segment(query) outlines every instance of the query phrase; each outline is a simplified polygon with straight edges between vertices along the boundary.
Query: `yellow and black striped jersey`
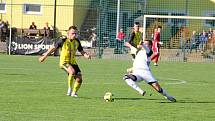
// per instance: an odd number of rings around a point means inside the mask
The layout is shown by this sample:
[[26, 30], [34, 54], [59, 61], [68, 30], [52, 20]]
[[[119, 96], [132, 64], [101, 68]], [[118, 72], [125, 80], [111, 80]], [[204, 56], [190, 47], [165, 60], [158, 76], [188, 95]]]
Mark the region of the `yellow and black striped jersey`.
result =
[[138, 46], [142, 40], [142, 33], [140, 32], [135, 32], [137, 33], [133, 32], [131, 35], [131, 36], [128, 42], [134, 47], [137, 48], [137, 44]]
[[71, 40], [67, 38], [63, 39], [61, 39], [56, 42], [54, 46], [58, 49], [59, 47], [60, 53], [60, 66], [66, 63], [77, 64], [76, 61], [75, 56], [77, 49], [79, 52], [83, 51], [83, 48], [79, 40], [79, 39], [76, 38], [76, 39]]

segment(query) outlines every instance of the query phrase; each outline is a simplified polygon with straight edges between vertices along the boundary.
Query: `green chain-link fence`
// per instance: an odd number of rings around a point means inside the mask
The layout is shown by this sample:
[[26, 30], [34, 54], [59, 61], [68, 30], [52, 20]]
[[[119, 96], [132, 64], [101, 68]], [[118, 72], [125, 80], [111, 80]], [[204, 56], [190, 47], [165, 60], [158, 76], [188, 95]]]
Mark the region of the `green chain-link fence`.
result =
[[[76, 0], [72, 1], [68, 0], [56, 0], [56, 4], [51, 0], [38, 0], [38, 2], [30, 1], [27, 3], [23, 0], [13, 1], [12, 5], [9, 0], [1, 2], [0, 8], [1, 18], [2, 21], [7, 21], [11, 24], [13, 28], [24, 29], [28, 28], [33, 20], [41, 30], [47, 21], [51, 27], [56, 27], [57, 36], [64, 35], [66, 34], [66, 29], [73, 24], [77, 25], [80, 30], [79, 36], [80, 40], [90, 43], [89, 47], [94, 51], [97, 58], [117, 58], [130, 59], [129, 48], [124, 46], [124, 42], [128, 41], [133, 27], [134, 22], [139, 22], [142, 27], [143, 25], [143, 15], [157, 15], [180, 16], [202, 16], [215, 17], [215, 13], [214, 9], [215, 5], [211, 0], [142, 0]], [[198, 51], [194, 55], [186, 54], [186, 57], [200, 58], [200, 60], [208, 59], [214, 61], [214, 50], [211, 49], [212, 33], [209, 37], [210, 31], [215, 30], [215, 20], [195, 20], [182, 19], [152, 18], [148, 18], [146, 21], [146, 35], [148, 39], [153, 33], [155, 27], [160, 23], [163, 27], [161, 34], [161, 40], [163, 44], [160, 51], [163, 52], [163, 56], [165, 56], [166, 51], [170, 51], [180, 55], [181, 53], [180, 40], [179, 35], [186, 31], [187, 40], [191, 40], [192, 31], [196, 31], [198, 34], [197, 39], [203, 31], [207, 32], [208, 40], [206, 44], [211, 46], [202, 53]], [[125, 35], [125, 36], [120, 43], [117, 39], [117, 34], [121, 28]], [[190, 26], [191, 24], [195, 24], [195, 26]], [[13, 9], [9, 9], [11, 5]], [[177, 58], [174, 60], [182, 60]], [[182, 32], [182, 27], [184, 31]]]

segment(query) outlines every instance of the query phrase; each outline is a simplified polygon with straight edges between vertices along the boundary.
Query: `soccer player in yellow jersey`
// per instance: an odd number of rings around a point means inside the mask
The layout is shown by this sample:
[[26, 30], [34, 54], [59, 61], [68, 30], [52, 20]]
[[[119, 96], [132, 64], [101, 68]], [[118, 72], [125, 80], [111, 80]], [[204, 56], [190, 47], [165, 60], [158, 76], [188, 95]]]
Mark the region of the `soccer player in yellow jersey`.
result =
[[[77, 92], [79, 89], [82, 83], [82, 75], [77, 63], [76, 64], [75, 54], [77, 50], [86, 58], [89, 59], [92, 57], [89, 54], [84, 51], [82, 46], [81, 45], [80, 41], [76, 38], [77, 32], [77, 27], [75, 26], [70, 26], [67, 33], [67, 38], [58, 40], [52, 48], [51, 48], [46, 52], [39, 58], [39, 62], [44, 62], [45, 60], [48, 56], [49, 55], [59, 48], [61, 50], [60, 55], [60, 67], [68, 73], [68, 88], [67, 95], [69, 96], [78, 97]], [[73, 86], [73, 90], [72, 88], [73, 80], [75, 79], [74, 85]]]
[[132, 33], [130, 38], [129, 38], [128, 42], [125, 43], [125, 46], [129, 47], [131, 51], [131, 54], [133, 58], [134, 60], [136, 55], [137, 50], [137, 46], [142, 42], [142, 33], [140, 31], [140, 26], [139, 22], [135, 22], [133, 29], [134, 29]]

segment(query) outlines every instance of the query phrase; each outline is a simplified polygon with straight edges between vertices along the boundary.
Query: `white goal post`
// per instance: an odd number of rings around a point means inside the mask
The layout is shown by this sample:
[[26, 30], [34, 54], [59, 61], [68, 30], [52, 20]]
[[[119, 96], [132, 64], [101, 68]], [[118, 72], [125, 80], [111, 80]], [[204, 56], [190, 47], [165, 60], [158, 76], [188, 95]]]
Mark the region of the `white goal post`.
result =
[[143, 41], [146, 37], [146, 24], [147, 18], [162, 18], [166, 19], [164, 18], [169, 19], [185, 19], [188, 20], [186, 19], [201, 20], [215, 20], [215, 17], [210, 17], [196, 16], [175, 16], [161, 15], [144, 15], [143, 24]]

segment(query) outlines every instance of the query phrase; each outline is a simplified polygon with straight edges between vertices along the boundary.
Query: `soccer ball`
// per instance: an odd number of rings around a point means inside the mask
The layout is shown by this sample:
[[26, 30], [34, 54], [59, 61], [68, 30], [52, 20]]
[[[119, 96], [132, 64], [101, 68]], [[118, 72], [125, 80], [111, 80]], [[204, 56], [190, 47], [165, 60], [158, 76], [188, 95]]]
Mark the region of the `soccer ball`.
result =
[[105, 92], [104, 99], [106, 102], [113, 102], [114, 101], [114, 97], [112, 96], [114, 96], [111, 92], [107, 92], [106, 94]]

